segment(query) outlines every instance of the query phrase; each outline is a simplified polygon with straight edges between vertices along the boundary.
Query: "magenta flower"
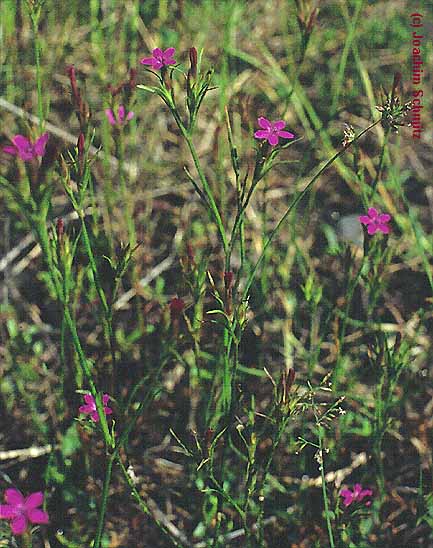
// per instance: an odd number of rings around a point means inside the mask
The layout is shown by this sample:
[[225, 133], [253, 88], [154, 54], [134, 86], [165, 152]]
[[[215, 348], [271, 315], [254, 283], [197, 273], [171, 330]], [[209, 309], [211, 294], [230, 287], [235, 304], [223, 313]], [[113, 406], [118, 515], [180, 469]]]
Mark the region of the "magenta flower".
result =
[[49, 520], [48, 514], [44, 511], [38, 508], [43, 504], [44, 496], [42, 492], [37, 492], [33, 493], [26, 498], [22, 494], [19, 490], [11, 488], [5, 491], [5, 500], [7, 504], [0, 506], [0, 519], [7, 519], [11, 520], [11, 530], [14, 535], [21, 535], [25, 533], [29, 523], [34, 524], [47, 524]]
[[173, 57], [175, 52], [175, 48], [171, 47], [163, 51], [159, 48], [155, 48], [152, 52], [152, 57], [143, 58], [139, 62], [144, 65], [151, 65], [154, 70], [158, 70], [166, 66], [177, 64]]
[[14, 146], [7, 146], [3, 148], [3, 151], [12, 155], [18, 155], [22, 160], [27, 161], [31, 160], [37, 156], [43, 156], [45, 153], [45, 148], [49, 137], [49, 133], [45, 133], [36, 140], [34, 144], [28, 139], [22, 135], [17, 135], [11, 139]]
[[[79, 413], [90, 414], [91, 418], [94, 422], [99, 422], [99, 416], [97, 411], [96, 404], [94, 397], [90, 394], [85, 394], [84, 397], [85, 405], [79, 406]], [[102, 401], [105, 415], [109, 415], [113, 413], [112, 409], [107, 406], [109, 399], [110, 401], [110, 396], [107, 394], [103, 394]]]
[[375, 208], [368, 208], [368, 215], [363, 215], [359, 216], [359, 221], [364, 225], [368, 225], [367, 232], [371, 235], [379, 231], [384, 232], [382, 233], [387, 234], [391, 231], [387, 223], [391, 220], [391, 216], [388, 214], [379, 214]]
[[271, 122], [267, 119], [263, 117], [258, 117], [258, 124], [262, 129], [255, 132], [254, 137], [258, 139], [266, 139], [271, 146], [277, 145], [279, 141], [279, 137], [287, 139], [291, 139], [295, 137], [292, 133], [283, 130], [286, 124], [283, 120], [279, 120], [274, 122]]
[[[360, 502], [366, 497], [370, 497], [373, 495], [373, 491], [370, 489], [363, 489], [360, 483], [356, 483], [352, 492], [350, 489], [344, 489], [340, 492], [340, 496], [344, 497], [343, 503], [345, 507], [347, 507], [354, 502]], [[371, 506], [371, 500], [365, 501], [365, 506]]]
[[112, 109], [105, 109], [105, 113], [110, 124], [113, 125], [122, 125], [132, 119], [135, 113], [131, 111], [125, 116], [125, 109], [123, 105], [118, 106], [118, 111], [117, 118]]

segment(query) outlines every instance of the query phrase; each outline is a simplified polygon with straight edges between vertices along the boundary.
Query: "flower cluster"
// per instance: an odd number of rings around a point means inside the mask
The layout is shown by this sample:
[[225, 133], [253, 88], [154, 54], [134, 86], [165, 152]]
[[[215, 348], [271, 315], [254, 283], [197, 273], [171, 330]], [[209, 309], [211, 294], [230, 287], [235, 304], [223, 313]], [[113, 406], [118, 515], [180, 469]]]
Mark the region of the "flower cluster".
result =
[[159, 70], [167, 66], [173, 65], [177, 64], [173, 56], [175, 53], [175, 48], [171, 47], [164, 51], [159, 48], [153, 49], [151, 57], [147, 57], [140, 60], [140, 63], [144, 65], [150, 65], [155, 70]]
[[[84, 400], [85, 404], [79, 407], [79, 412], [84, 414], [88, 414], [94, 422], [99, 422], [99, 416], [97, 410], [96, 403], [94, 397], [90, 394], [84, 394]], [[103, 394], [102, 401], [105, 415], [109, 415], [113, 413], [112, 409], [108, 405], [108, 401], [110, 400], [110, 396], [107, 394]]]
[[22, 135], [18, 134], [12, 138], [12, 146], [5, 146], [2, 150], [8, 154], [17, 155], [24, 161], [30, 161], [39, 156], [44, 156], [47, 143], [50, 135], [47, 132], [43, 134], [33, 143], [29, 139]]
[[258, 139], [266, 139], [271, 146], [276, 146], [279, 142], [279, 138], [292, 139], [295, 137], [293, 134], [287, 131], [283, 130], [286, 124], [283, 120], [280, 120], [273, 122], [270, 121], [264, 117], [258, 117], [258, 124], [262, 129], [258, 130], [254, 133], [254, 137]]
[[[363, 489], [360, 483], [354, 485], [353, 491], [347, 488], [342, 490], [339, 495], [343, 497], [343, 504], [346, 508], [355, 502], [361, 502], [367, 497], [372, 497], [373, 493], [372, 489]], [[367, 500], [365, 503], [365, 506], [371, 506], [371, 500]]]
[[372, 207], [368, 209], [368, 215], [363, 215], [359, 216], [359, 220], [363, 225], [367, 226], [367, 231], [369, 235], [372, 235], [379, 231], [387, 235], [390, 231], [390, 227], [386, 224], [391, 220], [391, 216], [388, 214], [381, 214], [374, 208]]
[[5, 500], [6, 504], [0, 506], [0, 519], [5, 519], [10, 520], [11, 531], [15, 535], [21, 535], [25, 533], [29, 524], [47, 524], [49, 520], [49, 515], [38, 507], [43, 504], [44, 496], [42, 492], [37, 492], [30, 494], [26, 499], [18, 489], [10, 488], [5, 491]]

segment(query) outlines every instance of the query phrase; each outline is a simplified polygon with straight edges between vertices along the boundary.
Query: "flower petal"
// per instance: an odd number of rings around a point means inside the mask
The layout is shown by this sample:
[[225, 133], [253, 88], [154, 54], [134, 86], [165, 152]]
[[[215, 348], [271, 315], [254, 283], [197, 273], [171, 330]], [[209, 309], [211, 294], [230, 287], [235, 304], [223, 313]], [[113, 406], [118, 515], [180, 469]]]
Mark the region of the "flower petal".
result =
[[26, 149], [32, 146], [30, 142], [27, 138], [22, 135], [18, 134], [12, 138], [12, 141], [18, 149]]
[[376, 224], [372, 222], [368, 225], [368, 229], [367, 230], [369, 235], [373, 235], [378, 229]]
[[282, 130], [278, 131], [277, 135], [280, 137], [288, 139], [291, 139], [295, 137], [295, 135], [287, 131], [280, 131]]
[[95, 405], [95, 401], [93, 396], [90, 394], [85, 394], [84, 396], [84, 400], [87, 404], [91, 405]]
[[254, 137], [260, 139], [267, 139], [269, 135], [269, 130], [258, 130], [254, 133]]
[[155, 61], [156, 60], [152, 57], [148, 57], [140, 60], [140, 63], [144, 65], [153, 65]]
[[104, 409], [105, 415], [110, 415], [114, 412], [113, 411], [111, 408], [107, 407], [105, 408]]
[[94, 411], [94, 407], [90, 405], [83, 405], [79, 407], [79, 412], [81, 413], [88, 414], [93, 412]]
[[47, 513], [41, 509], [33, 508], [27, 512], [27, 515], [30, 522], [36, 524], [47, 524], [49, 521], [49, 517]]
[[28, 151], [24, 149], [18, 149], [18, 155], [23, 161], [27, 161], [32, 160], [35, 156], [33, 150]]
[[11, 525], [12, 533], [15, 535], [20, 535], [24, 533], [26, 531], [27, 527], [27, 521], [26, 517], [22, 514], [21, 514], [17, 516], [11, 521]]
[[268, 137], [268, 142], [273, 146], [277, 145], [279, 141], [278, 138], [278, 136], [274, 134], [270, 134]]
[[154, 58], [161, 58], [163, 55], [163, 51], [159, 48], [155, 48], [154, 50], [153, 48], [152, 54]]
[[258, 125], [263, 129], [268, 129], [268, 130], [272, 129], [272, 125], [270, 121], [264, 117], [259, 117], [258, 120]]
[[387, 234], [391, 233], [390, 232], [390, 229], [388, 225], [380, 223], [379, 223], [375, 226], [377, 226], [377, 230], [382, 231], [382, 233]]
[[24, 504], [25, 500], [22, 494], [19, 490], [12, 488], [10, 488], [5, 491], [5, 499], [7, 503], [13, 506], [22, 505]]
[[45, 148], [49, 138], [49, 134], [50, 133], [46, 132], [40, 136], [36, 141], [33, 148], [34, 148], [35, 153], [40, 156], [43, 156], [45, 152]]
[[368, 215], [369, 215], [371, 219], [376, 219], [376, 218], [378, 214], [377, 210], [374, 208], [372, 207], [368, 209]]
[[363, 489], [359, 494], [358, 498], [360, 501], [364, 499], [363, 498], [367, 497], [372, 496], [373, 493], [371, 489]]
[[284, 120], [279, 120], [274, 122], [273, 123], [273, 128], [277, 130], [281, 130], [285, 127], [286, 123], [285, 124]]
[[362, 492], [362, 488], [361, 484], [357, 483], [354, 486], [353, 493], [355, 497], [359, 497], [357, 496]]
[[37, 492], [33, 493], [26, 498], [25, 503], [25, 508], [28, 510], [36, 508], [42, 505], [43, 503], [44, 497], [43, 493], [39, 491], [40, 492]]
[[3, 147], [3, 151], [8, 154], [15, 155], [17, 155], [17, 151], [18, 152], [16, 147], [8, 145], [8, 146]]
[[132, 111], [128, 112], [128, 113], [126, 117], [126, 121], [132, 120], [131, 119], [134, 117], [134, 113], [135, 112]]
[[0, 519], [10, 519], [14, 518], [17, 514], [17, 510], [16, 510], [15, 506], [7, 505], [0, 505]]
[[91, 413], [91, 419], [95, 422], [99, 422], [99, 416], [97, 410], [96, 410]]
[[118, 109], [118, 118], [120, 122], [123, 122], [125, 117], [125, 109], [123, 105], [120, 105]]
[[107, 405], [108, 401], [110, 400], [110, 396], [107, 394], [103, 394], [102, 398], [102, 402], [104, 406]]
[[361, 224], [362, 224], [366, 225], [371, 223], [372, 221], [369, 216], [365, 215], [362, 215], [358, 217], [358, 218]]
[[161, 69], [164, 65], [163, 61], [162, 61], [158, 59], [153, 59], [152, 66], [155, 70], [157, 70]]
[[113, 111], [110, 109], [105, 109], [105, 113], [108, 120], [111, 125], [115, 125], [116, 123], [116, 119], [115, 119]]
[[390, 221], [391, 220], [391, 216], [388, 214], [379, 214], [378, 217], [378, 221], [381, 223], [385, 223]]

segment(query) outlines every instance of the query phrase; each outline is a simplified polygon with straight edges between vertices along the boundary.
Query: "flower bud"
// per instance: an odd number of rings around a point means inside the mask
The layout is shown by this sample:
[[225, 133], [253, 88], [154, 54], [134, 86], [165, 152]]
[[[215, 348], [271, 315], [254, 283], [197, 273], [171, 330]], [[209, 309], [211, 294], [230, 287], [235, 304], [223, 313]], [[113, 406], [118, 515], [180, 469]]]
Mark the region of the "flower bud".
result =
[[78, 107], [81, 103], [81, 99], [79, 90], [77, 84], [75, 69], [74, 65], [70, 65], [67, 69], [67, 73], [69, 77], [71, 86], [72, 94], [75, 102]]
[[172, 321], [175, 319], [178, 319], [181, 315], [185, 307], [185, 303], [182, 298], [175, 297], [169, 302], [170, 313]]
[[56, 231], [59, 242], [61, 242], [64, 232], [64, 222], [62, 218], [58, 218], [56, 225]]
[[190, 68], [189, 73], [191, 77], [195, 79], [197, 76], [197, 66], [198, 62], [197, 51], [195, 47], [191, 47], [189, 50]]

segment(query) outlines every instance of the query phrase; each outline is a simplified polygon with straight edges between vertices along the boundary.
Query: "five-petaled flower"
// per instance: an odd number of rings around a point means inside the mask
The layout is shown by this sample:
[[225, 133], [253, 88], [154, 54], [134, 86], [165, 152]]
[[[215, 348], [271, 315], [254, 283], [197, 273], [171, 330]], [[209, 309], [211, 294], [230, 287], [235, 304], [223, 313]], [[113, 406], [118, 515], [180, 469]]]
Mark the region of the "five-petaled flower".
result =
[[367, 231], [370, 235], [374, 234], [378, 231], [380, 231], [387, 235], [390, 231], [390, 227], [386, 224], [392, 219], [390, 215], [385, 213], [381, 214], [374, 208], [368, 208], [368, 215], [363, 215], [359, 216], [359, 220], [362, 224], [367, 226]]
[[105, 109], [105, 113], [108, 120], [111, 125], [122, 125], [132, 119], [135, 113], [131, 111], [126, 114], [124, 105], [119, 105], [118, 110], [117, 117], [112, 109]]
[[29, 523], [34, 524], [47, 524], [49, 520], [49, 515], [38, 507], [43, 504], [44, 496], [42, 492], [37, 492], [30, 494], [26, 499], [18, 489], [10, 488], [5, 491], [5, 498], [6, 504], [0, 506], [0, 519], [6, 519], [11, 520], [11, 530], [14, 535], [21, 535], [25, 533]]
[[[354, 502], [362, 502], [365, 497], [372, 497], [373, 493], [372, 489], [363, 489], [360, 483], [354, 485], [353, 491], [347, 488], [342, 490], [339, 495], [344, 498], [343, 503], [344, 506], [347, 507]], [[371, 506], [371, 500], [367, 500], [365, 503], [365, 506]]]
[[[79, 413], [89, 414], [94, 422], [99, 422], [99, 416], [97, 410], [96, 403], [94, 397], [90, 394], [85, 394], [84, 397], [85, 404], [79, 407]], [[107, 406], [109, 399], [110, 401], [110, 396], [107, 394], [103, 394], [102, 401], [105, 415], [109, 415], [113, 413], [112, 409]]]
[[262, 129], [255, 132], [254, 137], [258, 139], [266, 139], [271, 146], [278, 145], [279, 137], [287, 139], [291, 139], [295, 137], [293, 133], [283, 130], [286, 124], [283, 120], [272, 122], [267, 119], [263, 117], [258, 117], [258, 124]]
[[154, 70], [158, 70], [163, 68], [163, 67], [177, 64], [173, 57], [175, 52], [175, 48], [171, 47], [164, 51], [159, 48], [155, 48], [152, 52], [152, 57], [143, 58], [139, 62], [144, 65], [151, 65]]
[[43, 134], [33, 143], [23, 135], [15, 135], [12, 139], [13, 146], [7, 146], [3, 148], [3, 151], [12, 155], [18, 155], [23, 161], [29, 161], [38, 156], [44, 156], [47, 142], [49, 138], [49, 134], [47, 132]]

